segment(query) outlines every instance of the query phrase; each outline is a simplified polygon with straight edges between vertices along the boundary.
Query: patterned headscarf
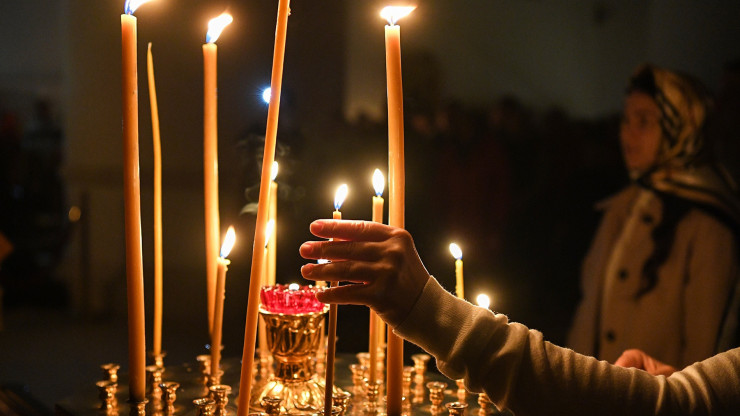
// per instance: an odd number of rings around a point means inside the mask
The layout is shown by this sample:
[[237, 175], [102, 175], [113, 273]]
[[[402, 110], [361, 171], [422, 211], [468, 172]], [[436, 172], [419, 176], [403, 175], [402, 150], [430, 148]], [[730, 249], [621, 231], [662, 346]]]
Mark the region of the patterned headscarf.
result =
[[704, 128], [707, 117], [712, 108], [712, 100], [706, 88], [695, 78], [647, 64], [639, 67], [630, 80], [627, 92], [639, 91], [648, 94], [654, 99], [661, 111], [661, 125], [663, 136], [656, 166], [637, 180], [642, 185], [653, 189], [717, 209], [736, 227], [740, 227], [740, 200], [738, 200], [737, 188], [723, 167], [713, 162], [704, 135]]
[[662, 167], [683, 168], [695, 163], [705, 147], [703, 130], [707, 115], [712, 104], [710, 96], [702, 84], [692, 77], [674, 72], [647, 64], [639, 67], [630, 80], [627, 92], [639, 91], [648, 94], [654, 99], [661, 111], [661, 125], [664, 136], [658, 156], [658, 168]]

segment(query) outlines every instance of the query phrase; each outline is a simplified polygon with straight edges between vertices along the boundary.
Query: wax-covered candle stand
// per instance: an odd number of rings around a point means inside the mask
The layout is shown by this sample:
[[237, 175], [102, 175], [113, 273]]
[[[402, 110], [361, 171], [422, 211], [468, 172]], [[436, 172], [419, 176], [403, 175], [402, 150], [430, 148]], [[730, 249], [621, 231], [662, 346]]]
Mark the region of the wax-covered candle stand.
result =
[[[330, 306], [316, 301], [315, 294], [320, 289], [310, 286], [296, 286], [276, 285], [263, 287], [260, 294], [261, 301], [260, 314], [265, 323], [267, 344], [275, 365], [274, 373], [265, 380], [259, 380], [250, 400], [250, 408], [265, 411], [262, 400], [267, 397], [281, 398], [281, 414], [296, 415], [312, 415], [322, 408], [324, 401], [325, 378], [316, 371], [315, 361], [322, 336], [322, 323]], [[334, 392], [342, 392], [337, 387]]]

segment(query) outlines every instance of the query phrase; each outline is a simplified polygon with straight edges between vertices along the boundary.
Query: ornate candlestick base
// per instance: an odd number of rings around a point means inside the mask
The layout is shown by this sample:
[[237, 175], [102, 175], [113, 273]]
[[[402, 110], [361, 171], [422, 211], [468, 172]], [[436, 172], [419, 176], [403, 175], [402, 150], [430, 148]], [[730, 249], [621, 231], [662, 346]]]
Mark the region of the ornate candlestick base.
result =
[[[261, 411], [266, 411], [263, 406], [263, 399], [272, 397], [281, 399], [280, 414], [295, 415], [313, 415], [324, 407], [324, 399], [325, 379], [316, 373], [315, 358], [320, 344], [322, 323], [329, 308], [328, 305], [303, 305], [299, 302], [303, 299], [315, 302], [314, 289], [305, 287], [299, 290], [286, 290], [280, 285], [263, 288], [260, 314], [265, 323], [268, 347], [275, 363], [275, 372], [263, 383], [254, 390], [250, 399], [250, 408]], [[336, 394], [342, 391], [335, 386], [333, 390]], [[283, 302], [275, 306], [274, 302]], [[292, 309], [286, 309], [288, 304]]]

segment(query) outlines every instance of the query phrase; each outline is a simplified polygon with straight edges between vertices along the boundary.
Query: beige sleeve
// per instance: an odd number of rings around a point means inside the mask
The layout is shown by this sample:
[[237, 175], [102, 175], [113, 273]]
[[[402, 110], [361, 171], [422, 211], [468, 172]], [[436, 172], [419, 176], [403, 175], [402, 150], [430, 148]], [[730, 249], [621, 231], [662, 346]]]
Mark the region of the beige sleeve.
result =
[[468, 389], [477, 392], [485, 391], [498, 406], [512, 409], [518, 416], [552, 414], [583, 415], [740, 414], [740, 381], [740, 349], [733, 350], [690, 367], [667, 378], [662, 376], [654, 377], [641, 370], [621, 368], [546, 342], [540, 332], [531, 330], [520, 324], [509, 322], [507, 317], [473, 305], [448, 293], [433, 279], [429, 279], [421, 296], [407, 319], [394, 330], [402, 336], [435, 356], [439, 370], [452, 379], [464, 378]]

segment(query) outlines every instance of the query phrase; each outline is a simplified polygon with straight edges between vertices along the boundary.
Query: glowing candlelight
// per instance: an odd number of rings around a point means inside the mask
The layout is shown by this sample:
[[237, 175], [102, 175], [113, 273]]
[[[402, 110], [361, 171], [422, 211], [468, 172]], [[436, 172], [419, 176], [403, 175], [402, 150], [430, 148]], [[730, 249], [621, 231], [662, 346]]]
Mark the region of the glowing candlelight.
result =
[[[386, 69], [387, 77], [388, 115], [389, 167], [389, 225], [401, 228], [405, 227], [404, 211], [405, 191], [404, 140], [403, 123], [403, 94], [401, 70], [400, 29], [397, 25], [398, 20], [410, 13], [416, 7], [385, 7], [380, 14], [390, 23], [385, 28]], [[402, 404], [403, 340], [389, 329], [387, 336], [388, 341], [387, 350], [387, 416], [400, 416], [402, 412]]]
[[122, 65], [122, 114], [124, 197], [124, 205], [126, 256], [128, 334], [129, 364], [129, 397], [132, 402], [141, 402], [145, 399], [146, 385], [145, 369], [146, 365], [145, 322], [142, 245], [139, 167], [138, 124], [137, 27], [136, 18], [132, 15], [137, 8], [148, 0], [126, 0], [124, 8], [125, 13], [121, 15]]
[[[369, 311], [369, 347], [370, 365], [369, 380], [371, 385], [375, 383], [377, 379], [377, 375], [378, 349], [381, 342], [381, 336], [384, 339], [385, 324], [371, 308]], [[375, 191], [375, 195], [372, 199], [372, 221], [382, 223], [383, 221], [383, 210], [384, 200], [382, 197], [385, 185], [385, 178], [379, 169], [375, 169], [372, 179], [373, 187]]]
[[248, 297], [239, 392], [238, 397], [237, 416], [247, 416], [249, 412], [249, 402], [251, 394], [253, 379], [252, 375], [260, 297], [260, 277], [263, 273], [264, 261], [260, 253], [265, 241], [264, 228], [268, 219], [268, 213], [270, 169], [275, 156], [275, 152], [281, 91], [288, 16], [290, 11], [289, 0], [279, 0], [275, 36], [271, 84], [271, 92], [267, 118], [264, 148], [253, 250], [249, 292]]
[[223, 317], [223, 309], [225, 297], [225, 283], [226, 273], [230, 261], [226, 258], [229, 254], [235, 243], [235, 231], [233, 226], [230, 226], [224, 239], [217, 262], [216, 300], [214, 310], [214, 317], [211, 348], [211, 377], [220, 378], [219, 371], [221, 352]]
[[217, 88], [217, 47], [215, 43], [225, 27], [233, 20], [229, 14], [225, 13], [209, 21], [205, 44], [202, 45], [204, 61], [204, 179], [205, 225], [208, 312], [209, 332], [214, 331], [212, 326], [214, 310], [215, 292], [220, 227], [218, 184]]
[[451, 243], [449, 247], [451, 253], [455, 260], [456, 287], [456, 295], [460, 298], [464, 298], [463, 274], [462, 251], [460, 247], [455, 243]]
[[[258, 323], [258, 346], [260, 355], [267, 355], [269, 352], [267, 344], [267, 337], [266, 328], [264, 320], [260, 320]], [[266, 225], [265, 236], [265, 247], [264, 254], [265, 258], [269, 258], [269, 247], [270, 247], [274, 232], [275, 221], [271, 218]], [[274, 286], [274, 282], [271, 284], [267, 283], [267, 276], [263, 275], [262, 279], [263, 283], [262, 287], [269, 287]], [[265, 274], [267, 273], [267, 268], [264, 268]]]
[[269, 196], [269, 203], [268, 222], [273, 221], [272, 230], [272, 235], [267, 246], [266, 280], [264, 284], [269, 285], [275, 285], [276, 281], [276, 246], [277, 240], [275, 231], [277, 214], [278, 184], [277, 186], [276, 178], [278, 173], [278, 162], [274, 161], [271, 168], [271, 178]]
[[291, 283], [290, 285], [289, 283], [288, 289], [291, 291], [296, 291], [300, 289], [300, 285], [296, 283]]
[[476, 298], [476, 302], [478, 306], [488, 309], [490, 306], [490, 299], [487, 295], [480, 293]]
[[[336, 331], [338, 312], [337, 304], [331, 304], [329, 310], [328, 333], [328, 338], [326, 359], [325, 390], [325, 400], [324, 415], [331, 414], [332, 406], [332, 401], [334, 381], [334, 367], [336, 347]], [[340, 209], [346, 198], [348, 193], [348, 186], [342, 183], [335, 192], [333, 219], [342, 219]], [[332, 282], [330, 287], [337, 287], [339, 282]]]

